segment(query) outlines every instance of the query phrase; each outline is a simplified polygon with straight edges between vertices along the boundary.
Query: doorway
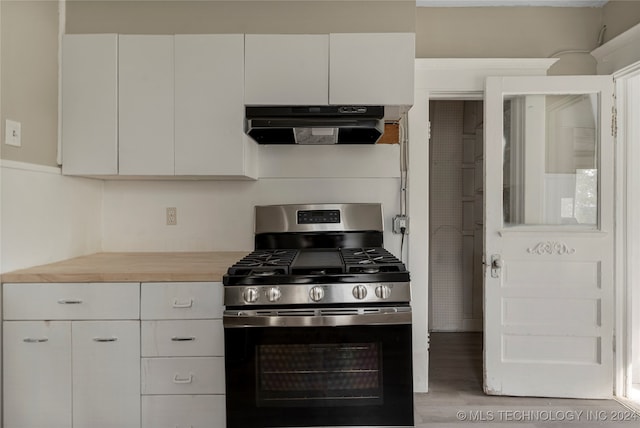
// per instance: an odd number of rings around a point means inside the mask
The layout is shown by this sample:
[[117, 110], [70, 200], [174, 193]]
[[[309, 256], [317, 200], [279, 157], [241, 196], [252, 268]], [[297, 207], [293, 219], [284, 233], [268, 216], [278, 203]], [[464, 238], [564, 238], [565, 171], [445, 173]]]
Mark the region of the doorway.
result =
[[430, 390], [469, 390], [482, 394], [483, 361], [482, 357], [483, 343], [483, 269], [482, 264], [483, 242], [483, 101], [478, 99], [430, 100], [429, 105], [429, 117], [431, 133], [429, 151], [430, 263], [429, 294], [430, 371], [429, 376]]
[[[484, 100], [485, 110], [493, 111], [493, 119], [498, 117], [503, 98], [494, 94], [495, 90], [487, 92], [487, 83], [491, 76], [500, 76], [500, 82], [511, 84], [517, 83], [518, 76], [527, 76], [527, 82], [534, 84], [527, 93], [554, 93], [572, 87], [576, 93], [603, 93], [604, 89], [591, 87], [592, 76], [545, 77], [549, 68], [557, 59], [455, 59], [430, 58], [416, 60], [415, 99], [414, 105], [409, 112], [409, 144], [411, 156], [409, 160], [409, 182], [408, 197], [411, 202], [407, 210], [412, 219], [411, 232], [414, 239], [410, 239], [408, 246], [410, 250], [409, 267], [412, 273], [413, 293], [412, 300], [415, 307], [423, 307], [424, 311], [416, 311], [414, 322], [414, 385], [417, 392], [426, 392], [429, 388], [429, 373], [434, 373], [435, 368], [428, 366], [433, 362], [430, 356], [437, 344], [428, 333], [434, 331], [431, 324], [434, 317], [429, 313], [437, 303], [428, 301], [437, 297], [430, 293], [432, 260], [431, 252], [429, 216], [431, 212], [429, 193], [430, 181], [430, 149], [428, 124], [430, 101], [449, 100]], [[495, 342], [486, 343], [492, 328], [487, 328], [485, 318], [484, 347], [485, 361], [488, 348], [492, 352], [490, 360], [496, 361], [495, 351], [501, 349]], [[602, 103], [600, 111], [611, 111], [611, 96], [599, 96]], [[499, 175], [493, 174], [490, 182], [485, 183], [485, 188], [494, 189]], [[499, 215], [497, 195], [493, 195], [491, 212]], [[500, 311], [493, 306], [485, 314], [495, 320]], [[501, 157], [497, 146], [492, 149], [492, 164]], [[525, 249], [537, 249], [536, 233], [531, 234], [533, 247], [528, 244]], [[609, 200], [614, 191], [603, 192], [607, 200], [606, 206], [612, 205]], [[492, 131], [492, 141], [497, 141], [498, 132], [503, 132], [497, 128]], [[611, 171], [603, 175], [607, 181], [606, 186], [610, 187]], [[609, 116], [603, 113], [601, 130], [607, 129], [604, 119]], [[597, 350], [613, 349], [607, 345], [593, 348]], [[536, 259], [555, 258], [536, 254]], [[622, 377], [618, 376], [616, 385], [623, 385]], [[619, 349], [623, 349], [623, 339], [618, 340]], [[558, 85], [554, 89], [546, 85]], [[558, 380], [564, 374], [560, 370]], [[604, 133], [601, 138], [608, 139]], [[611, 169], [607, 163], [607, 172]], [[607, 267], [607, 274], [612, 270]]]

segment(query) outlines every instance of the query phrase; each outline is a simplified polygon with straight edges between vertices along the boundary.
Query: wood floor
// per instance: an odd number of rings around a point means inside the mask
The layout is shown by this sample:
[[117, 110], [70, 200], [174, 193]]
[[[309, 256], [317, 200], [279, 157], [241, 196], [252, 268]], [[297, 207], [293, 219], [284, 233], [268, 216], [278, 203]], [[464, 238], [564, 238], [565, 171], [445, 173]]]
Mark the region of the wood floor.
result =
[[432, 333], [430, 337], [430, 392], [426, 394], [415, 394], [415, 427], [447, 428], [462, 427], [469, 428], [473, 425], [526, 428], [552, 428], [570, 426], [583, 428], [600, 427], [612, 428], [616, 427], [633, 428], [640, 427], [640, 416], [613, 400], [590, 400], [506, 397], [487, 396], [482, 391], [482, 333]]

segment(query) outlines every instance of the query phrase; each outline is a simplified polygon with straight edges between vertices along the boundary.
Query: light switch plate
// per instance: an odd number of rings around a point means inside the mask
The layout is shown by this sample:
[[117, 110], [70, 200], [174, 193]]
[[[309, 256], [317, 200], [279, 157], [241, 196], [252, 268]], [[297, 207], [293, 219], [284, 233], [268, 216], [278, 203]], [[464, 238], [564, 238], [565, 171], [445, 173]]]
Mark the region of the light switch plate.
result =
[[20, 147], [21, 145], [21, 123], [13, 120], [7, 119], [5, 125], [5, 144], [13, 146]]

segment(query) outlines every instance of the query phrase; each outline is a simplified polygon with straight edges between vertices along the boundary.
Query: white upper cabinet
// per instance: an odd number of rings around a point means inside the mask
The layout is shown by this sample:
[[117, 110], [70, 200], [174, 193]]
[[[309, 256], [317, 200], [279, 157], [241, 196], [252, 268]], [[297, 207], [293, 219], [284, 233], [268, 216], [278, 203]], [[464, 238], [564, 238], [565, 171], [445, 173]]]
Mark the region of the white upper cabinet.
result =
[[61, 117], [63, 174], [115, 175], [118, 171], [118, 55], [118, 36], [114, 34], [96, 34], [92, 35], [64, 35], [62, 50], [61, 96], [62, 106]]
[[249, 155], [248, 151], [255, 150], [254, 144], [247, 140], [243, 131], [244, 123], [244, 34], [220, 34], [216, 35], [175, 35], [175, 175], [256, 175], [246, 160]]
[[70, 175], [147, 177], [219, 177], [257, 178], [257, 147], [244, 133], [244, 34], [189, 35], [83, 35], [64, 35], [61, 81], [63, 173]]
[[415, 35], [411, 33], [343, 33], [330, 35], [329, 63], [330, 67], [329, 104], [400, 105], [413, 105], [414, 88]]
[[119, 175], [174, 175], [174, 81], [173, 36], [161, 35], [154, 36], [142, 35], [120, 35], [119, 40]]
[[250, 105], [327, 105], [329, 89], [329, 36], [325, 34], [321, 35], [283, 35], [279, 34], [253, 35], [247, 34], [245, 38], [245, 104]]
[[245, 105], [372, 105], [409, 106], [413, 104], [415, 37], [414, 33], [346, 33], [325, 35], [246, 35], [245, 46]]

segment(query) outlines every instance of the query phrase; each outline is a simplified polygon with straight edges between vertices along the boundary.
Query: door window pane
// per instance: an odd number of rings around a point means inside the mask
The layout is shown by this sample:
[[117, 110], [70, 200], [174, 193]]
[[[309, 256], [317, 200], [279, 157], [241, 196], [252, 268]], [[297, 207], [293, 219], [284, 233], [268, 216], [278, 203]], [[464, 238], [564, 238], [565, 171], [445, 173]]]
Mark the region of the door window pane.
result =
[[505, 226], [524, 225], [598, 225], [598, 137], [597, 120], [599, 116], [597, 94], [581, 94], [577, 95], [519, 95], [507, 96], [504, 101], [503, 200], [504, 220]]

